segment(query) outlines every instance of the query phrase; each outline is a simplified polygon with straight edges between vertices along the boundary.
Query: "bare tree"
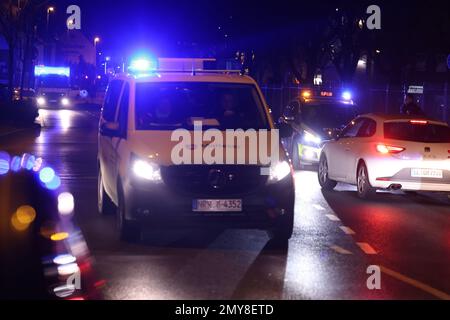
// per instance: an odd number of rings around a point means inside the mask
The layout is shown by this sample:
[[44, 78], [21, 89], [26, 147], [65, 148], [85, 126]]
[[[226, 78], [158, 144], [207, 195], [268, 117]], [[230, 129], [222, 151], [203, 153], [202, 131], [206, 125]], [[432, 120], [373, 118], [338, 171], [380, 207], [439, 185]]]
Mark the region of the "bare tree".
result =
[[15, 57], [17, 47], [18, 37], [18, 24], [19, 9], [12, 0], [0, 0], [0, 34], [4, 37], [8, 47], [8, 97], [11, 101], [13, 96], [14, 76], [14, 72], [16, 60]]
[[[31, 71], [35, 38], [37, 12], [43, 5], [47, 1], [29, 0], [14, 1], [10, 0], [0, 0], [0, 34], [4, 37], [8, 47], [8, 97], [12, 101], [14, 90], [15, 81], [14, 76], [18, 68], [20, 71], [18, 78], [20, 82], [20, 97], [22, 100], [23, 89], [26, 75], [31, 76]], [[21, 69], [16, 67], [20, 61]]]

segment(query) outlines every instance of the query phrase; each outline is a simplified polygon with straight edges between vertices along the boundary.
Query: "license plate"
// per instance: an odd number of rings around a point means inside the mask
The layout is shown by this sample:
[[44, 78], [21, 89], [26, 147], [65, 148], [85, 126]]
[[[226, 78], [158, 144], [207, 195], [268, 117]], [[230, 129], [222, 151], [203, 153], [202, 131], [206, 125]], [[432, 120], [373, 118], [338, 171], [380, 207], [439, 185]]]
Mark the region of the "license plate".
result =
[[411, 177], [426, 178], [433, 178], [442, 179], [443, 177], [443, 171], [438, 169], [423, 169], [413, 168], [415, 169], [411, 169]]
[[242, 212], [242, 199], [197, 199], [193, 201], [192, 208], [194, 212]]

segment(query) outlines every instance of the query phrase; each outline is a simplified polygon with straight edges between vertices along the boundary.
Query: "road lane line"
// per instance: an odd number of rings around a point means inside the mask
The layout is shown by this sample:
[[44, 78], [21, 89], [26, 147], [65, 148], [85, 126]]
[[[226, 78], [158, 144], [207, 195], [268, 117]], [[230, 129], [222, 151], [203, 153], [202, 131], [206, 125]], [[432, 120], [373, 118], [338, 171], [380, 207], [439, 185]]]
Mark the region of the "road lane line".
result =
[[330, 214], [326, 214], [326, 217], [332, 221], [340, 221], [340, 219], [335, 215]]
[[440, 299], [445, 300], [450, 300], [450, 295], [444, 292], [434, 288], [417, 280], [401, 274], [395, 271], [390, 269], [383, 266], [380, 266], [381, 271], [386, 274], [398, 280], [408, 284], [424, 291]]
[[339, 246], [334, 245], [330, 247], [331, 249], [340, 254], [349, 255], [353, 254], [353, 253]]
[[320, 205], [316, 204], [313, 204], [313, 206], [316, 210], [323, 211], [326, 209]]
[[375, 255], [378, 253], [367, 243], [359, 242], [355, 243], [360, 247], [363, 252], [369, 255]]
[[345, 234], [350, 235], [354, 235], [355, 233], [352, 229], [346, 226], [341, 226], [339, 227]]

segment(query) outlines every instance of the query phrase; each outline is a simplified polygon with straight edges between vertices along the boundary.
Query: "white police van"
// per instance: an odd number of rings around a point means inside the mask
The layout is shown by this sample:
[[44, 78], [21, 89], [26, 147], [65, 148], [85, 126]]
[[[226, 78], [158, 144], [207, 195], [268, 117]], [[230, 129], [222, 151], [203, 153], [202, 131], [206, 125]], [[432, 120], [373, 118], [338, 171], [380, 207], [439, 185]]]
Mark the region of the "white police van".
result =
[[[134, 241], [140, 239], [143, 227], [148, 230], [164, 228], [193, 227], [205, 228], [209, 226], [228, 228], [263, 229], [283, 244], [292, 236], [294, 216], [294, 184], [292, 167], [278, 139], [267, 147], [272, 151], [279, 150], [279, 158], [267, 166], [258, 159], [257, 163], [249, 161], [259, 150], [238, 150], [230, 141], [216, 142], [206, 139], [199, 141], [195, 136], [197, 132], [196, 124], [201, 123], [204, 129], [216, 134], [239, 129], [244, 132], [264, 130], [269, 133], [276, 131], [266, 103], [259, 88], [254, 80], [237, 72], [193, 68], [189, 71], [184, 67], [172, 70], [157, 68], [149, 61], [140, 59], [131, 63], [128, 74], [117, 75], [109, 84], [102, 109], [99, 127], [98, 154], [98, 209], [103, 214], [117, 212], [121, 239]], [[196, 159], [196, 155], [206, 153], [213, 145], [216, 155], [237, 151], [233, 163], [212, 162], [207, 159]], [[291, 132], [289, 126], [281, 126], [279, 136], [289, 136]], [[177, 154], [196, 160], [191, 163], [176, 158]], [[181, 136], [187, 137], [186, 141], [179, 140]], [[200, 64], [196, 59], [192, 64]], [[192, 134], [193, 141], [188, 141]]]

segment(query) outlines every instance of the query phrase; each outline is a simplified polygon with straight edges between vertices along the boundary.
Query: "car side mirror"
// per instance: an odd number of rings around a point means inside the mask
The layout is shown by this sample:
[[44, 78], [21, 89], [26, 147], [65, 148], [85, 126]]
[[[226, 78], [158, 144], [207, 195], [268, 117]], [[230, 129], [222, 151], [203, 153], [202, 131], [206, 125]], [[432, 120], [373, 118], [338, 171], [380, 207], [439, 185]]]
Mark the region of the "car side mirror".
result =
[[293, 105], [289, 105], [284, 108], [283, 113], [284, 120], [287, 122], [293, 122], [298, 114], [299, 110], [298, 106], [294, 104]]
[[100, 125], [100, 134], [104, 136], [112, 137], [116, 137], [120, 135], [119, 127], [120, 129], [120, 127], [118, 122], [105, 122]]
[[336, 141], [339, 140], [342, 132], [341, 130], [337, 130], [332, 134], [331, 138]]
[[278, 127], [280, 136], [280, 138], [289, 138], [291, 137], [293, 133], [293, 129], [291, 125], [287, 123], [279, 123]]
[[295, 121], [295, 117], [291, 116], [283, 116], [282, 119], [283, 121], [289, 123], [289, 122], [293, 122]]

